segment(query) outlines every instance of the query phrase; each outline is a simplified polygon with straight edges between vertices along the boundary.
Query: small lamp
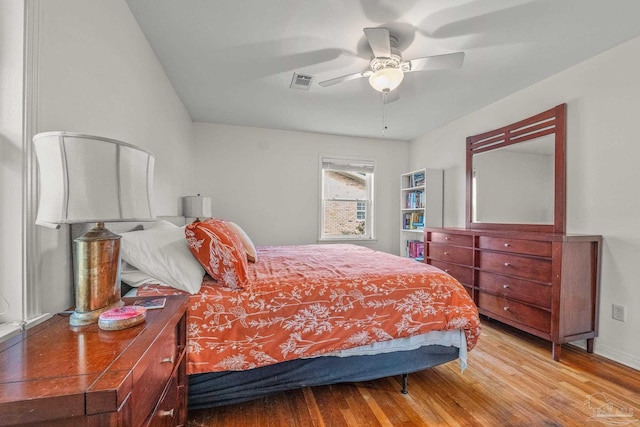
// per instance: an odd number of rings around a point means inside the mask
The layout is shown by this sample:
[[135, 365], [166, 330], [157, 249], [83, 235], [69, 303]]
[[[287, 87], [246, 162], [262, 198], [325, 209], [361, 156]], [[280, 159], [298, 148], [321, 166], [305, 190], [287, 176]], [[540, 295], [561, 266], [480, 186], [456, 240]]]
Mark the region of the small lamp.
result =
[[199, 194], [196, 196], [185, 196], [183, 202], [183, 206], [184, 216], [187, 218], [195, 218], [195, 222], [199, 222], [201, 217], [204, 218], [208, 218], [212, 216], [211, 202], [211, 198], [202, 196]]
[[97, 322], [100, 314], [109, 309], [123, 305], [120, 293], [120, 236], [103, 227], [105, 222], [140, 221], [150, 221], [155, 219], [151, 203], [154, 163], [154, 156], [149, 152], [133, 145], [112, 139], [67, 132], [45, 132], [35, 136], [33, 140], [40, 173], [40, 197], [36, 224], [52, 228], [59, 228], [61, 224], [86, 223], [98, 223], [95, 227], [74, 241], [75, 310], [70, 317], [70, 325], [79, 326]]

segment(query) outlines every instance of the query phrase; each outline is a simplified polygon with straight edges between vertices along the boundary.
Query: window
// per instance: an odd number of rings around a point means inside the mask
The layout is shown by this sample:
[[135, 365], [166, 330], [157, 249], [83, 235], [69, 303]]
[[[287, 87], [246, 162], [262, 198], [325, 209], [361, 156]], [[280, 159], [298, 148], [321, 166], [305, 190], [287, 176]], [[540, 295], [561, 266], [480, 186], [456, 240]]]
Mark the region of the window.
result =
[[319, 240], [374, 240], [374, 206], [373, 199], [375, 162], [368, 160], [345, 159], [321, 157], [321, 203]]
[[[0, 64], [7, 78], [16, 81], [23, 78], [21, 87], [16, 91], [14, 87], [0, 91], [0, 106], [9, 107], [12, 113], [16, 105], [23, 105], [15, 114], [10, 114], [2, 123], [9, 132], [8, 147], [18, 147], [22, 142], [21, 155], [12, 156], [5, 162], [3, 157], [2, 171], [3, 181], [1, 187], [16, 186], [2, 195], [2, 202], [8, 207], [0, 213], [1, 222], [19, 228], [19, 234], [13, 231], [2, 235], [6, 243], [15, 241], [13, 248], [4, 258], [8, 267], [0, 271], [0, 341], [4, 340], [23, 329], [39, 322], [50, 315], [42, 313], [40, 288], [38, 283], [40, 238], [36, 231], [35, 212], [37, 205], [37, 167], [35, 157], [32, 153], [32, 138], [36, 131], [37, 70], [38, 27], [40, 22], [39, 3], [30, 1], [21, 6], [9, 6], [9, 2], [1, 3], [0, 12], [5, 19], [2, 24], [11, 22], [4, 33], [11, 48], [0, 52]], [[22, 191], [15, 191], [20, 185]], [[12, 25], [18, 22], [25, 24], [17, 25]]]

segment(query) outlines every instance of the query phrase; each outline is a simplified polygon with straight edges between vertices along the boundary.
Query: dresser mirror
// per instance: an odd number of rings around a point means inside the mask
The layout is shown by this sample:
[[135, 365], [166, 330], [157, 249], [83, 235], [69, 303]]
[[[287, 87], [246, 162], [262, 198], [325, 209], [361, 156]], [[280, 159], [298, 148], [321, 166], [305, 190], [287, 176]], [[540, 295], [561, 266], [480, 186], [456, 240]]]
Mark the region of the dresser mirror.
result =
[[467, 197], [466, 228], [551, 232], [563, 233], [565, 229], [565, 132], [566, 104], [561, 104], [547, 111], [507, 126], [467, 138]]

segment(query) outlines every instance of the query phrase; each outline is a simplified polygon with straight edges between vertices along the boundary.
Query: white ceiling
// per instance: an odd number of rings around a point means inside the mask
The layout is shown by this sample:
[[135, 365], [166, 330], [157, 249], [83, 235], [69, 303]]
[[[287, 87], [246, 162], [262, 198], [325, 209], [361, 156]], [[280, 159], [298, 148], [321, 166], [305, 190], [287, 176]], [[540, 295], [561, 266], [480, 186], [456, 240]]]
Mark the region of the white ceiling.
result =
[[[640, 35], [640, 0], [270, 0], [126, 0], [176, 90], [194, 121], [367, 137], [410, 140], [632, 38]], [[359, 79], [324, 88], [317, 82], [367, 69], [371, 53], [362, 29], [366, 27], [387, 27], [396, 36], [404, 59], [463, 51], [466, 57], [461, 69], [441, 71], [424, 71], [407, 74], [399, 89], [400, 99], [383, 107], [382, 95], [371, 88], [366, 79]], [[289, 89], [293, 72], [314, 75], [309, 91]], [[389, 127], [383, 135], [383, 121]]]

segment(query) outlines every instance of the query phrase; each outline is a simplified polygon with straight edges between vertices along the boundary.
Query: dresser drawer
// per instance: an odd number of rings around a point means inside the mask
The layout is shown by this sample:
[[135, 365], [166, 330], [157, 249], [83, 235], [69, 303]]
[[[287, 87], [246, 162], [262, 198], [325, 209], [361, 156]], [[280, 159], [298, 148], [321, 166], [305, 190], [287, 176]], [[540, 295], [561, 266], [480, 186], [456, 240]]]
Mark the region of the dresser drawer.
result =
[[164, 390], [169, 379], [174, 371], [177, 362], [176, 353], [178, 355], [176, 330], [174, 328], [171, 332], [164, 335], [156, 342], [153, 345], [140, 363], [143, 372], [141, 376], [137, 381], [131, 396], [131, 403], [136, 412], [134, 416], [133, 425], [142, 425], [145, 420], [152, 413]]
[[550, 333], [550, 312], [508, 299], [481, 292], [479, 294], [478, 306], [483, 309], [505, 319], [511, 320], [544, 332]]
[[186, 420], [180, 419], [184, 413], [185, 408], [182, 407], [186, 400], [184, 394], [186, 390], [184, 385], [179, 385], [178, 376], [178, 372], [176, 371], [167, 385], [158, 404], [149, 420], [148, 426], [172, 426], [183, 425]]
[[448, 263], [435, 260], [431, 260], [430, 264], [444, 271], [449, 274], [455, 278], [460, 282], [465, 285], [471, 286], [473, 278], [473, 272], [472, 268]]
[[535, 258], [488, 251], [481, 251], [479, 255], [479, 269], [514, 276], [525, 279], [538, 281], [546, 283], [551, 283], [551, 261], [546, 259]]
[[469, 248], [436, 244], [428, 244], [427, 250], [428, 252], [427, 256], [432, 259], [449, 262], [466, 265], [473, 265], [473, 249]]
[[485, 291], [499, 296], [517, 300], [523, 302], [533, 304], [543, 308], [551, 309], [551, 287], [546, 285], [491, 273], [483, 271], [478, 272], [478, 285], [481, 291]]
[[439, 243], [461, 246], [466, 246], [471, 247], [473, 244], [473, 236], [469, 235], [456, 234], [452, 233], [438, 232], [429, 232], [427, 236], [429, 241]]
[[480, 236], [478, 240], [478, 247], [482, 249], [486, 249], [538, 256], [551, 257], [552, 253], [552, 247], [551, 242], [500, 238], [494, 237]]

